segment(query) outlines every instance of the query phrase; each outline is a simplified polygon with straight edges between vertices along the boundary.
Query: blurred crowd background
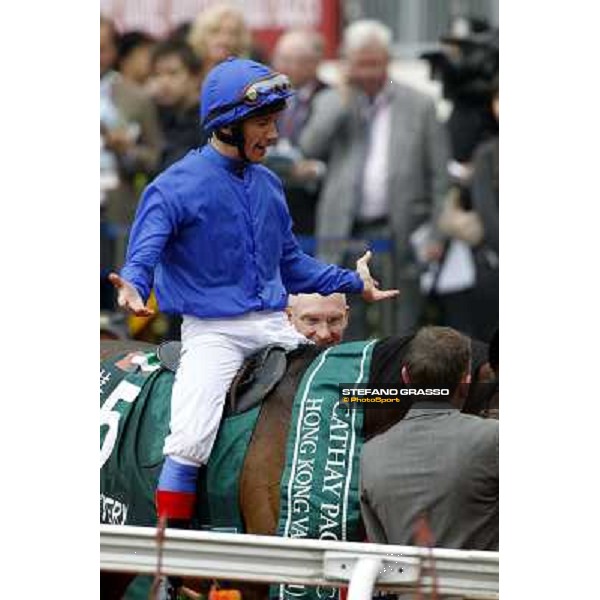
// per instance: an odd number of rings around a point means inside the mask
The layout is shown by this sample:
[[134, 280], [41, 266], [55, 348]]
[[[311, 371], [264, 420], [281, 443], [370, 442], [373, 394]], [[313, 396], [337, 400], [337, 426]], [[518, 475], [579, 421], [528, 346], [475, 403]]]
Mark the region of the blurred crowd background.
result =
[[178, 321], [161, 313], [152, 318], [126, 317], [116, 310], [114, 294], [106, 276], [123, 265], [128, 233], [142, 190], [150, 180], [189, 151], [206, 143], [199, 121], [199, 93], [204, 76], [215, 64], [232, 54], [265, 62], [289, 76], [297, 92], [279, 122], [280, 141], [268, 154], [267, 165], [282, 177], [297, 237], [308, 254], [351, 267], [367, 246], [374, 250], [373, 272], [385, 288], [400, 287], [402, 294], [396, 301], [366, 308], [361, 302], [353, 303], [347, 340], [406, 333], [423, 324], [448, 325], [487, 342], [498, 325], [499, 242], [498, 237], [499, 187], [498, 0], [246, 0], [240, 3], [203, 0], [101, 0], [100, 37], [100, 96], [101, 336], [157, 342], [178, 337]]

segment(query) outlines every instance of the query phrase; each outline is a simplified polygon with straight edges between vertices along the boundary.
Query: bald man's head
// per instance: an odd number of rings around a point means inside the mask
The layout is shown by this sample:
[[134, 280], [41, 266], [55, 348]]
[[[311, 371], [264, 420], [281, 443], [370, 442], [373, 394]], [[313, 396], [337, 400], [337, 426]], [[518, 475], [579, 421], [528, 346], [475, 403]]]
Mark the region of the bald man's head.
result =
[[274, 50], [272, 60], [275, 69], [287, 75], [295, 88], [299, 88], [317, 78], [317, 69], [323, 55], [324, 45], [322, 36], [318, 32], [306, 30], [291, 30], [281, 35]]
[[348, 323], [348, 317], [349, 311], [344, 294], [336, 293], [328, 296], [322, 296], [318, 294], [302, 294], [290, 296], [288, 307], [286, 311], [291, 323], [297, 330], [319, 346], [328, 346], [335, 345], [341, 342]]

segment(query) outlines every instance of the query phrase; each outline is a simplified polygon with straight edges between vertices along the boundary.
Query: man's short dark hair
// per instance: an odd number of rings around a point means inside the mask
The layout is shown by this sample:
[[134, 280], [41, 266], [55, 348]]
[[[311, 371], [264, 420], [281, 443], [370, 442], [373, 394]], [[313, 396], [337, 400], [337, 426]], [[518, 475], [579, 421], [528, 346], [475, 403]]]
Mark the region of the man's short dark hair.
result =
[[143, 46], [149, 46], [155, 43], [155, 41], [153, 37], [143, 31], [133, 30], [125, 33], [120, 36], [118, 42], [118, 59], [120, 63], [127, 58], [136, 48]]
[[471, 357], [470, 340], [454, 329], [447, 327], [428, 326], [421, 329], [412, 340], [404, 360], [404, 364], [407, 368], [411, 384], [420, 386], [449, 388], [450, 394], [454, 394], [463, 376], [468, 372]]
[[155, 68], [157, 61], [164, 57], [174, 55], [178, 56], [186, 69], [192, 74], [197, 75], [201, 70], [202, 64], [200, 59], [189, 44], [182, 40], [177, 38], [170, 38], [159, 43], [154, 47], [151, 60], [153, 69]]

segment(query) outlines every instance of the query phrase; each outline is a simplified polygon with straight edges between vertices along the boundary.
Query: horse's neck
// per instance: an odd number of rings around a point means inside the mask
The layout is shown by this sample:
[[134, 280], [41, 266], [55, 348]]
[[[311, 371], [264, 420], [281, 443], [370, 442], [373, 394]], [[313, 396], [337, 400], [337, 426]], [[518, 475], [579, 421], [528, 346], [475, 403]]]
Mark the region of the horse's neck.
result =
[[[398, 387], [400, 375], [400, 366], [408, 344], [413, 336], [401, 337], [396, 336], [378, 341], [374, 347], [368, 383], [369, 387]], [[285, 376], [280, 383], [276, 392], [278, 400], [288, 416], [291, 416], [291, 409], [297, 388], [304, 373], [311, 363], [324, 350], [313, 346], [305, 346], [291, 353], [288, 357], [288, 368]], [[408, 410], [408, 406], [400, 405], [395, 405], [388, 407], [365, 405], [364, 435], [366, 439], [385, 430], [403, 417]]]

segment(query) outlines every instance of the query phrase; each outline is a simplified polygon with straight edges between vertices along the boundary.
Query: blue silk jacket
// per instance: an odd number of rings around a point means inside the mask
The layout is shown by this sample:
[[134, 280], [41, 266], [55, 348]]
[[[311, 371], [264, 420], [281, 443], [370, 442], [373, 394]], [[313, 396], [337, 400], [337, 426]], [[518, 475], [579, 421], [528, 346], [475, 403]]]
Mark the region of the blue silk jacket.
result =
[[292, 223], [279, 179], [264, 166], [225, 157], [208, 144], [200, 150], [193, 150], [157, 177], [146, 189], [140, 202], [131, 232], [126, 263], [120, 275], [133, 284], [146, 302], [153, 284], [161, 311], [205, 318], [223, 318], [255, 311], [283, 310], [286, 305], [288, 293], [305, 293], [362, 292], [363, 284], [356, 272], [321, 263], [302, 252], [292, 232]]

